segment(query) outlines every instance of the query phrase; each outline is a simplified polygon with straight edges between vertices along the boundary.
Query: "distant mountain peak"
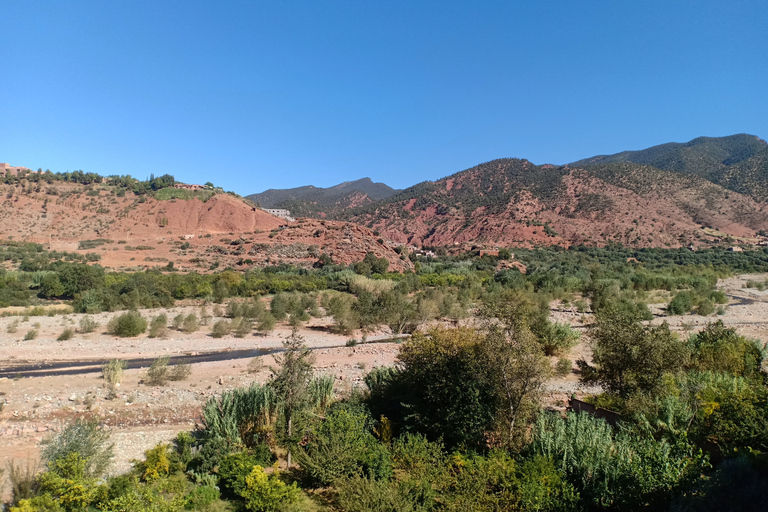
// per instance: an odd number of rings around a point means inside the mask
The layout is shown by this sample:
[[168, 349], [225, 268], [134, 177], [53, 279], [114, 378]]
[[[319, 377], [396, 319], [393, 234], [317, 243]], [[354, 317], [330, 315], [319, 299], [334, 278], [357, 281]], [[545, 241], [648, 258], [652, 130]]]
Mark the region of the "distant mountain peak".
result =
[[386, 199], [400, 191], [383, 183], [375, 182], [368, 176], [357, 180], [346, 181], [330, 187], [324, 188], [311, 185], [287, 189], [270, 189], [260, 193], [247, 196], [247, 198], [267, 208], [283, 208], [291, 210], [292, 214], [303, 216], [321, 216], [320, 212], [325, 213], [329, 210], [335, 210]]

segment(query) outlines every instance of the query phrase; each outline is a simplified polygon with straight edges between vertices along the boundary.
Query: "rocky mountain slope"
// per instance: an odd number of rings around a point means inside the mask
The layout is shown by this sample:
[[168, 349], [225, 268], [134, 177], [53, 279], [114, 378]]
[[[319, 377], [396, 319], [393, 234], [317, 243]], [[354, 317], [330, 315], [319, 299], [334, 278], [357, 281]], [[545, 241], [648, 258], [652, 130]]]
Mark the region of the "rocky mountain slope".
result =
[[346, 211], [341, 218], [365, 225], [398, 242], [420, 245], [502, 245], [599, 244], [618, 242], [634, 247], [676, 246], [713, 242], [726, 236], [751, 238], [758, 230], [768, 228], [768, 205], [724, 188], [698, 176], [662, 170], [649, 166], [623, 162], [584, 166], [537, 166], [526, 160], [500, 158], [433, 182], [425, 182], [409, 188], [384, 201]]
[[389, 259], [392, 270], [401, 270], [410, 265], [365, 227], [349, 223], [301, 219], [297, 222], [289, 222], [271, 215], [238, 197], [224, 193], [216, 194], [204, 201], [199, 198], [159, 200], [150, 194], [140, 195], [105, 183], [85, 185], [58, 181], [48, 185], [42, 182], [35, 183], [26, 179], [12, 184], [0, 184], [0, 239], [21, 240], [47, 244], [54, 250], [97, 254], [102, 265], [117, 269], [141, 269], [167, 265], [172, 262], [177, 270], [205, 270], [230, 266], [245, 268], [249, 266], [286, 263], [309, 266], [323, 253], [329, 254], [337, 264], [361, 261], [367, 252]]
[[300, 215], [350, 221], [362, 224], [397, 242], [420, 245], [499, 244], [601, 244], [616, 242], [641, 247], [712, 243], [731, 237], [753, 237], [757, 232], [768, 230], [768, 143], [754, 135], [739, 134], [726, 137], [701, 137], [686, 143], [668, 143], [642, 150], [592, 157], [563, 166], [535, 165], [526, 160], [512, 159], [495, 160], [435, 181], [427, 181], [400, 191], [388, 189], [384, 197], [360, 191], [362, 179], [327, 189], [312, 187], [269, 191], [249, 197], [267, 206], [287, 208]]
[[381, 183], [375, 183], [368, 177], [357, 180], [345, 182], [332, 187], [324, 188], [312, 186], [305, 186], [287, 189], [270, 189], [260, 193], [247, 196], [250, 200], [264, 208], [282, 208], [290, 210], [293, 216], [312, 216], [323, 217], [329, 215], [334, 215], [347, 208], [368, 204], [374, 201], [386, 199], [400, 191]]
[[577, 161], [569, 165], [576, 167], [582, 167], [595, 164], [621, 163], [625, 162], [652, 166], [660, 169], [681, 173], [697, 175], [731, 190], [748, 195], [757, 200], [768, 201], [768, 143], [754, 135], [738, 134], [725, 137], [700, 137], [685, 143], [668, 143], [637, 151], [626, 151], [612, 155], [601, 155]]

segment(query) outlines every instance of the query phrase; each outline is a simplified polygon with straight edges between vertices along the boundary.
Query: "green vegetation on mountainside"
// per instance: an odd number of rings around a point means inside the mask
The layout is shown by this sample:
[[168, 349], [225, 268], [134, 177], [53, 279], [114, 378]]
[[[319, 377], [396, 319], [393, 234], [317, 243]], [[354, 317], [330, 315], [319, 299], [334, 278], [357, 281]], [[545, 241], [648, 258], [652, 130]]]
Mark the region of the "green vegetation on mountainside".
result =
[[637, 151], [627, 151], [611, 155], [602, 155], [581, 160], [568, 164], [574, 168], [599, 164], [624, 163], [628, 162], [650, 166], [673, 172], [696, 175], [726, 188], [752, 197], [757, 200], [764, 201], [768, 198], [768, 144], [754, 135], [743, 134], [724, 137], [700, 137], [687, 143], [668, 143]]

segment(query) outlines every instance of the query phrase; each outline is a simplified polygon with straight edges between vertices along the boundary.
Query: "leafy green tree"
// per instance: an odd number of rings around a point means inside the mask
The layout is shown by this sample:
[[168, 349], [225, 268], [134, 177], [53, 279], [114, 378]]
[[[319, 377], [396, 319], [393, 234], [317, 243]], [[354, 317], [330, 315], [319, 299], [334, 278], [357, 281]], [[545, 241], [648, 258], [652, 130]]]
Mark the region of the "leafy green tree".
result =
[[83, 264], [71, 264], [62, 262], [53, 267], [58, 274], [59, 279], [64, 288], [64, 297], [69, 299], [88, 290], [104, 288], [105, 284], [105, 273], [102, 267]]
[[629, 311], [608, 306], [603, 308], [597, 313], [595, 324], [591, 331], [594, 366], [583, 360], [577, 361], [583, 380], [598, 383], [608, 390], [625, 398], [636, 391], [652, 393], [661, 386], [664, 375], [679, 373], [685, 368], [690, 356], [689, 351], [685, 343], [679, 340], [666, 323], [656, 326], [642, 324], [638, 315]]
[[700, 444], [719, 451], [724, 454], [731, 454], [733, 450], [751, 448], [768, 452], [768, 388], [750, 379], [726, 374], [704, 373], [697, 380], [699, 407], [688, 434]]
[[490, 444], [506, 446], [517, 444], [529, 421], [533, 419], [538, 408], [538, 400], [549, 366], [532, 334], [522, 327], [513, 337], [498, 329], [484, 333], [471, 329], [459, 328], [450, 330], [436, 329], [426, 334], [416, 334], [402, 345], [399, 357], [402, 363], [402, 371], [389, 377], [378, 385], [373, 382], [372, 397], [381, 397], [382, 392], [400, 393], [404, 409], [400, 414], [406, 427], [427, 434], [431, 439], [443, 438], [448, 446], [482, 446]]
[[39, 292], [40, 295], [45, 298], [51, 298], [63, 296], [65, 292], [65, 287], [61, 282], [58, 275], [55, 273], [50, 273], [45, 276], [42, 281]]
[[689, 343], [692, 351], [691, 368], [701, 371], [725, 372], [733, 375], [762, 380], [762, 364], [765, 357], [765, 348], [761, 348], [758, 343], [737, 334], [735, 328], [726, 327], [720, 319], [716, 322], [707, 324], [704, 330], [690, 337]]

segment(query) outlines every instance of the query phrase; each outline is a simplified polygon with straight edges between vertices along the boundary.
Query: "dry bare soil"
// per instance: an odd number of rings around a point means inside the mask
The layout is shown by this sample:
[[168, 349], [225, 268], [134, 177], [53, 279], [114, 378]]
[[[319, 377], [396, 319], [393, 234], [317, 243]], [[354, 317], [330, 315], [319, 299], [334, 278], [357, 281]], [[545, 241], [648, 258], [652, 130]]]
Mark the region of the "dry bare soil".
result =
[[329, 254], [335, 263], [346, 264], [362, 260], [368, 251], [387, 259], [393, 272], [410, 269], [412, 265], [369, 229], [352, 223], [309, 219], [290, 221], [276, 217], [237, 197], [224, 193], [216, 194], [204, 202], [198, 198], [160, 200], [147, 196], [137, 196], [130, 192], [118, 197], [118, 188], [110, 185], [83, 186], [79, 184], [57, 182], [49, 186], [0, 185], [0, 240], [28, 241], [44, 244], [51, 250], [95, 254], [100, 256], [99, 265], [116, 270], [141, 270], [173, 264], [177, 271], [202, 271], [236, 265], [241, 269], [283, 263], [309, 267], [322, 253]]

